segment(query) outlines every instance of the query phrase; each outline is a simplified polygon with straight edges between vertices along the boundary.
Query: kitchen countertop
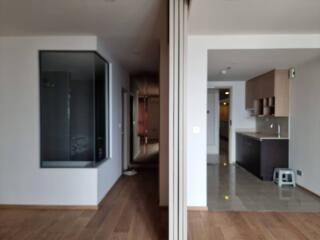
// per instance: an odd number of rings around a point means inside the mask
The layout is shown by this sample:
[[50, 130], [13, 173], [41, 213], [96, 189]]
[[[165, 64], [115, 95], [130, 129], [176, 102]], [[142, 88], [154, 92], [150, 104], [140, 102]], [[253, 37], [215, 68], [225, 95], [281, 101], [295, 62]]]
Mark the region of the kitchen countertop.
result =
[[237, 132], [237, 133], [250, 137], [254, 138], [261, 141], [264, 140], [289, 140], [288, 136], [282, 136], [278, 137], [276, 134], [272, 134], [259, 132]]

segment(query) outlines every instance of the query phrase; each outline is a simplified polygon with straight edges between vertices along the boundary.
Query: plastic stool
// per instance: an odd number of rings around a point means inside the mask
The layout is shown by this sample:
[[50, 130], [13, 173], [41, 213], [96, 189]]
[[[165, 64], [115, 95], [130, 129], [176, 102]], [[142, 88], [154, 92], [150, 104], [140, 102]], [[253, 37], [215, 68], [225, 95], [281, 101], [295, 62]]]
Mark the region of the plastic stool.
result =
[[296, 181], [295, 174], [294, 170], [290, 169], [280, 168], [276, 168], [274, 171], [273, 177], [273, 181], [280, 187], [287, 185], [295, 187], [296, 185]]

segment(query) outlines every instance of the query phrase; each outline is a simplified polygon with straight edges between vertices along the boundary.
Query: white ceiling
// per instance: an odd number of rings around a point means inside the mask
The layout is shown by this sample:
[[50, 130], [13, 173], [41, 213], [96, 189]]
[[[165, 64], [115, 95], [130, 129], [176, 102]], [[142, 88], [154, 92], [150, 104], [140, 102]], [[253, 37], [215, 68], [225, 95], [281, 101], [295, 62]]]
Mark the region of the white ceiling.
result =
[[191, 4], [189, 28], [191, 34], [243, 34], [276, 33], [320, 33], [320, 0], [192, 0]]
[[[208, 55], [208, 81], [240, 81], [247, 80], [259, 75], [275, 69], [289, 69], [290, 67], [294, 67], [304, 63], [320, 56], [320, 49], [274, 49], [270, 50], [209, 50]], [[230, 66], [231, 68], [226, 75], [221, 74], [221, 70], [225, 69]]]
[[117, 58], [126, 68], [132, 72], [141, 71], [157, 71], [159, 60], [159, 29], [162, 0], [0, 0], [0, 36], [41, 35], [96, 35], [103, 38], [111, 50], [111, 54]]

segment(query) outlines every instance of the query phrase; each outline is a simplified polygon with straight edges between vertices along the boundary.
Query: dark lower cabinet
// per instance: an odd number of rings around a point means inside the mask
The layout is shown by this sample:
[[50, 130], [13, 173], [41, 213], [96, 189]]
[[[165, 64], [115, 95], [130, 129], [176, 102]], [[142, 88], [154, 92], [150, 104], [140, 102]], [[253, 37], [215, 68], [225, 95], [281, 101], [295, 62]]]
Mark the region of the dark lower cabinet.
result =
[[271, 181], [273, 177], [273, 172], [275, 168], [288, 168], [288, 140], [281, 139], [264, 139], [262, 140], [250, 137], [240, 133], [237, 133], [236, 142], [236, 162], [241, 166], [256, 176], [263, 180]]

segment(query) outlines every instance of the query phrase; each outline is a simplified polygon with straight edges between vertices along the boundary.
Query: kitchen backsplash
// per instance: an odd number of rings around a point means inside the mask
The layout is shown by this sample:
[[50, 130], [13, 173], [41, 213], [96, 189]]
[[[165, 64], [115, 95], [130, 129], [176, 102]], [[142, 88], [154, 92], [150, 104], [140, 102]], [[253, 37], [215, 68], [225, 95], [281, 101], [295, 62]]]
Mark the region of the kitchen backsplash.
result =
[[[256, 120], [256, 128], [258, 132], [269, 133], [277, 133], [277, 127], [279, 123], [281, 127], [281, 135], [284, 136], [288, 136], [288, 117], [257, 117]], [[270, 128], [270, 126], [273, 122], [274, 126], [273, 128]]]

